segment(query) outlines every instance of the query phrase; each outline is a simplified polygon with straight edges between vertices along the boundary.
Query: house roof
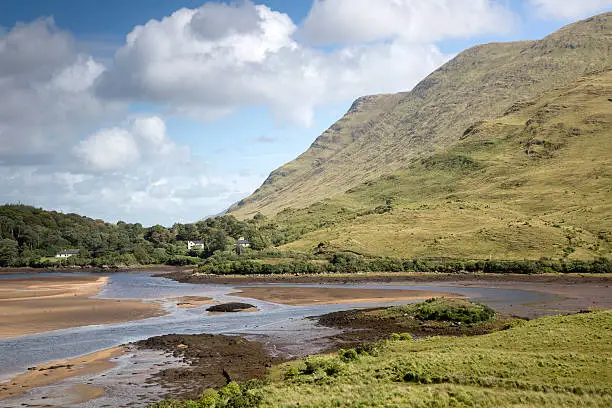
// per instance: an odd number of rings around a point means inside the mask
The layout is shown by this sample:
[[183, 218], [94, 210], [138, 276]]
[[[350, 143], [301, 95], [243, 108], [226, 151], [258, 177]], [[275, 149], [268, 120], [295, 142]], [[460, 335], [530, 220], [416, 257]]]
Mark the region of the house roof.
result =
[[61, 250], [63, 251], [58, 251], [57, 254], [72, 254], [70, 255], [78, 254], [79, 250]]
[[235, 242], [238, 244], [247, 244], [250, 242], [247, 240], [243, 239], [239, 239]]
[[201, 240], [191, 240], [187, 241], [190, 242], [194, 244], [203, 244], [203, 241]]

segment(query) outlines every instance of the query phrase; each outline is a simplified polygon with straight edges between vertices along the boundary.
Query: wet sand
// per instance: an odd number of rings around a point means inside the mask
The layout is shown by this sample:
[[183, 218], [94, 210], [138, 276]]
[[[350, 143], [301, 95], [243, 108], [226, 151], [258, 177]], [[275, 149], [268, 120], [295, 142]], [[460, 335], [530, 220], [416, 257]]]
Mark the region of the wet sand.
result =
[[229, 293], [233, 296], [238, 296], [244, 298], [251, 298], [271, 302], [297, 306], [335, 304], [380, 302], [397, 301], [424, 300], [429, 298], [445, 296], [462, 297], [459, 295], [441, 291], [440, 292], [416, 290], [384, 289], [340, 288], [310, 287], [236, 287], [240, 292]]
[[561, 297], [553, 301], [518, 305], [497, 305], [493, 307], [501, 312], [531, 318], [562, 313], [575, 313], [581, 310], [592, 308], [612, 308], [612, 274], [539, 274], [535, 275], [521, 274], [447, 273], [419, 273], [421, 272], [329, 274], [279, 275], [225, 275], [193, 274], [186, 272], [175, 272], [163, 276], [185, 283], [216, 284], [227, 284], [238, 285], [251, 283], [256, 284], [276, 283], [289, 284], [345, 284], [349, 283], [364, 284], [370, 283], [385, 284], [390, 286], [411, 284], [437, 286], [454, 286], [527, 290], [555, 294]]
[[[27, 372], [20, 374], [6, 382], [0, 384], [0, 399], [18, 396], [27, 392], [32, 388], [44, 386], [56, 383], [71, 377], [102, 372], [110, 369], [117, 364], [109, 360], [125, 353], [124, 347], [114, 347], [72, 359], [55, 361], [29, 368]], [[92, 399], [97, 398], [102, 395], [97, 387], [89, 387], [84, 384], [78, 384], [74, 390], [74, 401], [83, 402]]]
[[197, 308], [202, 306], [211, 304], [215, 303], [213, 299], [208, 297], [194, 296], [182, 296], [184, 297], [171, 298], [167, 300], [174, 301], [177, 303], [177, 307], [182, 308]]
[[95, 399], [99, 398], [104, 395], [104, 389], [101, 387], [94, 386], [86, 384], [73, 384], [67, 391], [67, 395], [74, 396], [71, 404], [78, 404], [86, 402]]
[[109, 278], [105, 276], [61, 276], [47, 277], [40, 277], [21, 279], [0, 279], [0, 338], [7, 338], [78, 326], [113, 323], [147, 318], [165, 314], [160, 304], [129, 300], [95, 299], [90, 298], [98, 293], [101, 287], [107, 283]]

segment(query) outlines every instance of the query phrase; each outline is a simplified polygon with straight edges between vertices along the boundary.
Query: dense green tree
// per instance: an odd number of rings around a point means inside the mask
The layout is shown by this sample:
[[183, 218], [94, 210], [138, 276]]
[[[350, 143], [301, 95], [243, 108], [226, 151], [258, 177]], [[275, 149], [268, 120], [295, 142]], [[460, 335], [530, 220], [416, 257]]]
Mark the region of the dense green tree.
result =
[[17, 242], [13, 240], [8, 238], [3, 238], [5, 239], [0, 240], [0, 266], [6, 267], [14, 264], [17, 259], [19, 255]]
[[231, 242], [243, 236], [250, 240], [254, 249], [261, 249], [269, 246], [271, 242], [282, 242], [283, 238], [271, 239], [279, 235], [278, 226], [270, 222], [266, 217], [259, 215], [248, 221], [241, 221], [230, 215], [206, 219], [195, 223], [185, 224], [176, 223], [170, 228], [158, 225], [147, 228], [138, 223], [132, 224], [122, 221], [112, 224], [74, 214], [64, 214], [23, 205], [1, 205], [0, 210], [0, 239], [8, 239], [11, 243], [5, 242], [5, 264], [44, 266], [53, 266], [57, 263], [45, 258], [53, 258], [57, 251], [71, 249], [79, 250], [78, 256], [70, 258], [70, 261], [62, 260], [62, 264], [123, 265], [136, 263], [145, 264], [170, 262], [179, 263], [183, 262], [188, 251], [185, 241], [194, 239], [203, 240], [204, 249], [190, 252], [192, 262], [194, 257], [207, 258], [217, 251], [231, 250]]

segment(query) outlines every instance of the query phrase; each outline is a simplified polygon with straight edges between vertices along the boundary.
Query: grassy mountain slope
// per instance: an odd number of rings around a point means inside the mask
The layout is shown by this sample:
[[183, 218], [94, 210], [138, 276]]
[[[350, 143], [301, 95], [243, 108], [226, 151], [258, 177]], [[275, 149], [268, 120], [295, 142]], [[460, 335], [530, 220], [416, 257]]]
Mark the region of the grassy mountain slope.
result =
[[565, 27], [541, 40], [481, 45], [464, 51], [420, 82], [412, 91], [390, 95], [377, 95], [358, 98], [345, 116], [318, 137], [309, 149], [295, 160], [274, 171], [256, 192], [230, 209], [233, 214], [243, 218], [258, 212], [270, 215], [289, 207], [302, 208], [326, 198], [337, 196], [367, 180], [373, 180], [380, 176], [405, 169], [432, 154], [442, 152], [461, 139], [463, 132], [477, 121], [494, 119], [518, 102], [532, 99], [547, 90], [566, 85], [582, 75], [600, 70], [612, 64], [612, 13], [606, 13]]
[[542, 256], [585, 259], [612, 255], [612, 100], [612, 70], [608, 69], [578, 79], [569, 85], [546, 92], [539, 97], [512, 106], [507, 113], [493, 120], [483, 121], [472, 127], [453, 146], [407, 165], [406, 169], [387, 174], [303, 209], [281, 211], [275, 218], [280, 224], [291, 224], [304, 232], [300, 239], [284, 246], [291, 249], [311, 250], [321, 242], [327, 242], [330, 248], [367, 254], [409, 257], [460, 257], [507, 259], [538, 258]]

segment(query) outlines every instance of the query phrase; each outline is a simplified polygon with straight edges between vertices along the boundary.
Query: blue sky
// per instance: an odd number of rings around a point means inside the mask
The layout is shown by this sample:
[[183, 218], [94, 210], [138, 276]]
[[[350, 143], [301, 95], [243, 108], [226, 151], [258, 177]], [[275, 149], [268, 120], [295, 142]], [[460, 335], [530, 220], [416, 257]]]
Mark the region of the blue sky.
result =
[[0, 201], [18, 202], [115, 221], [141, 222], [146, 225], [193, 221], [218, 212], [256, 189], [271, 171], [304, 151], [314, 139], [344, 113], [354, 99], [362, 94], [405, 91], [464, 48], [484, 42], [538, 39], [576, 19], [612, 9], [610, 0], [529, 0], [523, 1], [383, 0], [269, 1], [207, 2], [191, 0], [3, 0], [0, 4], [0, 68], [0, 91], [5, 97], [0, 106], [0, 172], [4, 182], [0, 190]]

